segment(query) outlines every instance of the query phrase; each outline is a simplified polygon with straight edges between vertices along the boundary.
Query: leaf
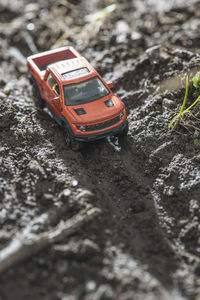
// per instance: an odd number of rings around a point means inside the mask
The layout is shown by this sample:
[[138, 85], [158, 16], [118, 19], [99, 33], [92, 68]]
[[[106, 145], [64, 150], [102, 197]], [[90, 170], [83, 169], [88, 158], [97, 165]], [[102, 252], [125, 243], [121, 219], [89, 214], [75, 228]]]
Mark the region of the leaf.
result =
[[200, 72], [199, 72], [193, 77], [192, 82], [193, 80], [193, 86], [196, 88], [200, 88]]

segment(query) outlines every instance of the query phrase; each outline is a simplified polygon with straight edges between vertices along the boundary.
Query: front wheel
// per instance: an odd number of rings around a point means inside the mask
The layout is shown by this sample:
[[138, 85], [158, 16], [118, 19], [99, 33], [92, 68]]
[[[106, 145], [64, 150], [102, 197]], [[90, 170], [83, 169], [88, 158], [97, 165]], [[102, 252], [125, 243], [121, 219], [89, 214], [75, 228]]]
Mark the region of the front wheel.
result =
[[63, 131], [65, 142], [68, 148], [69, 146], [70, 148], [71, 142], [70, 134], [68, 129], [65, 125], [63, 128]]
[[128, 122], [127, 122], [125, 127], [121, 132], [117, 134], [118, 137], [122, 137], [127, 136], [129, 127], [128, 126]]
[[71, 136], [69, 130], [65, 125], [63, 128], [64, 137], [66, 145], [74, 151], [78, 151], [82, 149], [83, 147], [83, 143], [79, 142], [80, 141], [75, 141]]

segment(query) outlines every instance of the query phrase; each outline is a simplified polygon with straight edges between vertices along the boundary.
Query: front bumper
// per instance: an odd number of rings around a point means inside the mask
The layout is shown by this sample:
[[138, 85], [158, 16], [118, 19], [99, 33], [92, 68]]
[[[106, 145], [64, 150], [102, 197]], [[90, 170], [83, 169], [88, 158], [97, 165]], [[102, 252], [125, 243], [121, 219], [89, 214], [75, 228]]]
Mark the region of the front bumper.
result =
[[102, 139], [108, 136], [115, 135], [116, 135], [122, 132], [126, 129], [128, 125], [128, 121], [126, 119], [125, 122], [118, 126], [114, 128], [107, 131], [93, 134], [89, 135], [77, 135], [73, 134], [72, 137], [73, 139], [77, 141], [84, 142], [94, 141], [100, 139]]

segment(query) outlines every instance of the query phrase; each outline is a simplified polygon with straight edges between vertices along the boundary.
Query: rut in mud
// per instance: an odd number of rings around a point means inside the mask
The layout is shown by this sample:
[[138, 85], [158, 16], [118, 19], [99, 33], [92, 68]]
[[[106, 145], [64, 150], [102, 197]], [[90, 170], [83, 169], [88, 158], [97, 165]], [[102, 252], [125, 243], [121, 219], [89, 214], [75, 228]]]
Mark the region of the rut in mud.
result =
[[[126, 139], [123, 143], [121, 152], [116, 153], [106, 143], [103, 148], [94, 155], [87, 151], [84, 164], [84, 173], [87, 169], [88, 178], [93, 178], [92, 182], [94, 186], [98, 181], [98, 192], [101, 196], [98, 203], [104, 214], [108, 213], [107, 227], [111, 235], [115, 235], [115, 245], [122, 244], [124, 248], [131, 256], [133, 255], [138, 260], [148, 265], [148, 270], [166, 285], [171, 283], [170, 274], [175, 269], [175, 263], [173, 263], [173, 252], [164, 237], [160, 229], [152, 197], [150, 192], [151, 180], [144, 175], [145, 166], [141, 164], [142, 159], [134, 148], [131, 148]], [[102, 199], [106, 199], [107, 205], [106, 207], [103, 206]], [[160, 272], [160, 264], [162, 264], [162, 275]], [[168, 259], [171, 259], [171, 265], [168, 264]], [[157, 252], [162, 253], [158, 258]]]

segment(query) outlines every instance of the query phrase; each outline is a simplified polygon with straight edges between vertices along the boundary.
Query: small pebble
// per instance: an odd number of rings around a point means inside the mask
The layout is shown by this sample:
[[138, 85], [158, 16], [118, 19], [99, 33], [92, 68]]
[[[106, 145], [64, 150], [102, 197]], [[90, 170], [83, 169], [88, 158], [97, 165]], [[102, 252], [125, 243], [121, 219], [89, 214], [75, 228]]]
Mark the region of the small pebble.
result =
[[5, 99], [6, 98], [6, 94], [2, 92], [0, 92], [0, 99]]
[[173, 108], [174, 106], [174, 101], [170, 100], [171, 99], [164, 98], [162, 104], [163, 109], [165, 110], [166, 109]]
[[63, 191], [63, 195], [66, 197], [69, 197], [71, 193], [71, 190], [70, 189], [66, 189]]
[[72, 181], [72, 186], [74, 187], [78, 185], [78, 181], [75, 179], [73, 180]]
[[84, 190], [82, 191], [77, 195], [76, 199], [78, 200], [82, 198], [89, 199], [93, 198], [94, 196], [94, 194], [88, 190]]
[[96, 287], [96, 283], [93, 281], [89, 281], [88, 283], [87, 281], [86, 288], [88, 292], [90, 292], [95, 291]]

